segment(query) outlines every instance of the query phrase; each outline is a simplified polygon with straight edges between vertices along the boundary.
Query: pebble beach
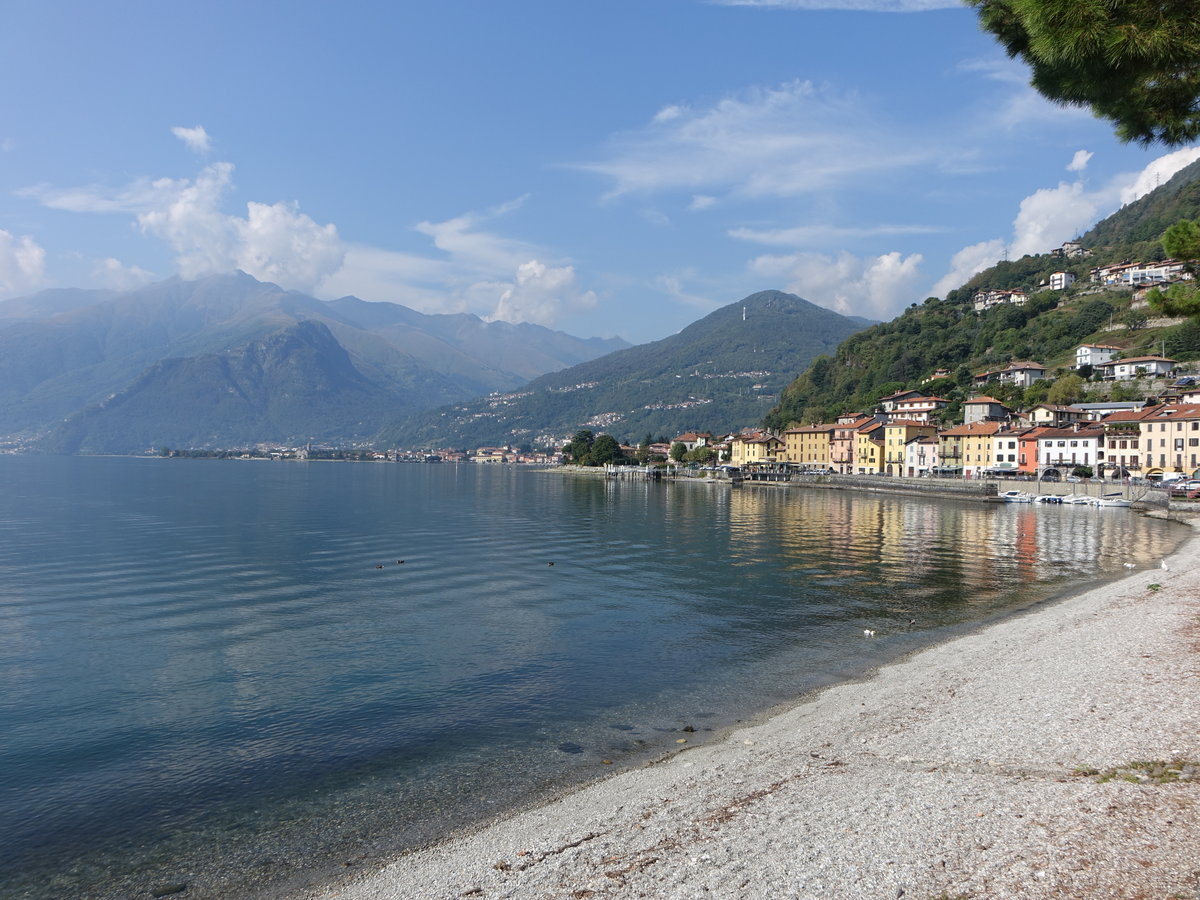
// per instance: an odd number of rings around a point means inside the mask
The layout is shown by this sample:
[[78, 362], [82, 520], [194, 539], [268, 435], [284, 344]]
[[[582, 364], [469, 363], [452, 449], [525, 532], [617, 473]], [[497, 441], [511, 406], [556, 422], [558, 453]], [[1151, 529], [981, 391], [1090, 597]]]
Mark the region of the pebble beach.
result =
[[860, 680], [824, 689], [763, 721], [712, 737], [687, 736], [680, 752], [656, 763], [612, 776], [538, 807], [517, 813], [303, 895], [303, 900], [411, 900], [419, 898], [815, 898], [849, 900], [1021, 898], [1200, 898], [1200, 537], [1192, 536], [1164, 562], [1093, 590], [1045, 604], [890, 664]]

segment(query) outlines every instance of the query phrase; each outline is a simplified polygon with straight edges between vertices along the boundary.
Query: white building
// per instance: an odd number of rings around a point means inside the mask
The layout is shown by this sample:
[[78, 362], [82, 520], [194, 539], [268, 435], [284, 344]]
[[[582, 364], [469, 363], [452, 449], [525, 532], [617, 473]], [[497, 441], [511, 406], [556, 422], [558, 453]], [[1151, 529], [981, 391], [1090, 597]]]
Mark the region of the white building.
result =
[[1095, 366], [1110, 361], [1121, 348], [1110, 345], [1080, 345], [1076, 351], [1076, 369], [1087, 365]]
[[939, 442], [936, 436], [919, 436], [911, 439], [905, 444], [905, 453], [904, 474], [909, 477], [919, 477], [926, 476], [935, 468], [939, 466]]
[[1070, 272], [1057, 272], [1051, 274], [1049, 281], [1050, 289], [1061, 291], [1075, 282], [1076, 278], [1075, 274]]
[[973, 305], [976, 312], [981, 312], [999, 305], [1010, 304], [1021, 306], [1028, 300], [1027, 296], [1023, 291], [1015, 290], [990, 290], [977, 292], [973, 299]]
[[1002, 370], [990, 371], [975, 375], [974, 382], [976, 386], [996, 381], [1015, 384], [1023, 389], [1032, 385], [1035, 381], [1045, 378], [1047, 371], [1045, 367], [1040, 364], [1031, 362], [1014, 362]]
[[1048, 468], [1059, 469], [1061, 474], [1070, 474], [1070, 470], [1077, 466], [1094, 466], [1103, 459], [1104, 433], [1103, 427], [1093, 426], [1075, 426], [1071, 428], [1045, 430], [1037, 437], [1037, 447], [1038, 465], [1044, 471]]
[[1175, 360], [1157, 356], [1144, 356], [1110, 361], [1096, 366], [1096, 370], [1106, 379], [1121, 380], [1130, 380], [1140, 377], [1154, 377], [1168, 375], [1175, 370], [1177, 364]]

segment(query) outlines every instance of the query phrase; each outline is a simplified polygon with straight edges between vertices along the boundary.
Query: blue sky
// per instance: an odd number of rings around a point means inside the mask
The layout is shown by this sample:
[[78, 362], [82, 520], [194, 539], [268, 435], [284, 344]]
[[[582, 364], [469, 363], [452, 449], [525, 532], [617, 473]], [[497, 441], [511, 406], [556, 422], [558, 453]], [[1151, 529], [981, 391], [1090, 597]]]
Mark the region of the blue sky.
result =
[[1200, 156], [1200, 149], [1144, 149], [1119, 143], [1107, 122], [1042, 101], [964, 7], [940, 0], [595, 0], [445, 0], [341, 4], [306, 2], [105, 3], [8, 0], [0, 42], [10, 84], [0, 105], [0, 298], [54, 286], [128, 287], [177, 275], [189, 278], [234, 268], [326, 299], [346, 294], [398, 302], [426, 312], [457, 312], [550, 325], [582, 336], [618, 334], [635, 342], [658, 339], [755, 290], [779, 288], [843, 312], [884, 320], [931, 294], [941, 294], [1000, 257], [1050, 250]]

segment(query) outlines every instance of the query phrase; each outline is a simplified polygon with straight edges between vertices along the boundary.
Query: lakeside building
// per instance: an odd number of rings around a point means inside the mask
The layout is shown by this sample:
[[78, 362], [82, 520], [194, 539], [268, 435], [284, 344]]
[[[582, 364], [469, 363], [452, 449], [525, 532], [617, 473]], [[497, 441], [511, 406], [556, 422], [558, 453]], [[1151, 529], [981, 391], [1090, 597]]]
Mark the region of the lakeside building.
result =
[[872, 419], [855, 430], [854, 471], [860, 474], [877, 474], [883, 471], [884, 449], [884, 422]]
[[939, 441], [936, 435], [932, 436], [925, 435], [912, 438], [905, 446], [905, 476], [910, 477], [920, 477], [929, 475], [941, 466], [940, 458], [938, 454], [939, 446]]
[[975, 385], [979, 386], [994, 382], [1015, 384], [1023, 389], [1031, 386], [1035, 381], [1045, 378], [1047, 373], [1046, 367], [1038, 363], [1032, 362], [1012, 362], [1004, 369], [985, 372], [975, 375], [974, 380]]
[[1047, 428], [1037, 437], [1038, 463], [1042, 474], [1070, 475], [1076, 466], [1094, 467], [1103, 460], [1103, 454], [1105, 433], [1102, 425], [1088, 423], [1084, 425], [1077, 424], [1070, 428]]
[[1168, 376], [1174, 373], [1179, 364], [1174, 360], [1159, 356], [1143, 356], [1109, 361], [1095, 366], [1096, 373], [1106, 380], [1130, 380], [1140, 377], [1151, 377]]
[[713, 442], [714, 436], [710, 433], [702, 433], [688, 432], [674, 438], [670, 444], [683, 443], [688, 453], [697, 449], [697, 448], [707, 446]]
[[994, 451], [993, 442], [994, 437], [1003, 427], [1001, 422], [974, 422], [946, 429], [939, 433], [939, 459], [943, 468], [960, 469], [965, 477], [976, 477], [984, 471], [992, 467]]
[[872, 422], [880, 421], [878, 417], [864, 415], [860, 413], [852, 413], [838, 417], [831, 439], [831, 465], [835, 471], [841, 474], [854, 473], [854, 469], [858, 429]]
[[1082, 411], [1084, 419], [1091, 421], [1099, 420], [1114, 413], [1123, 412], [1139, 411], [1147, 406], [1147, 400], [1137, 401], [1112, 401], [1096, 403], [1080, 403], [1072, 404], [1070, 408]]
[[752, 463], [773, 463], [778, 461], [780, 452], [785, 442], [775, 435], [768, 432], [751, 432], [736, 435], [730, 438], [730, 461], [732, 465], [740, 467]]
[[814, 424], [788, 429], [784, 433], [785, 446], [782, 457], [785, 461], [797, 464], [807, 468], [828, 469], [832, 467], [832, 444], [833, 434], [837, 426], [832, 424]]
[[1161, 475], [1167, 472], [1194, 472], [1200, 465], [1200, 404], [1163, 404], [1142, 411], [1139, 423], [1139, 436], [1143, 454], [1143, 474], [1147, 476]]
[[935, 426], [924, 421], [898, 419], [887, 422], [883, 427], [883, 453], [882, 466], [886, 475], [904, 475], [907, 470], [907, 444], [916, 438], [930, 437], [936, 440], [937, 430]]

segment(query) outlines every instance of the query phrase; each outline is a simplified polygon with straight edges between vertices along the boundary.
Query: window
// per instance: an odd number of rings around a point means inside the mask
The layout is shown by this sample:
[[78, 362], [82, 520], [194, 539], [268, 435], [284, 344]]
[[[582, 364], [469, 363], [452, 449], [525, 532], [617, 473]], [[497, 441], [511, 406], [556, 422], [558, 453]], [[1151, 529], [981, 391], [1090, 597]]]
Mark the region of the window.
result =
[[1070, 441], [1070, 446], [1072, 447], [1076, 447], [1078, 446], [1078, 442], [1077, 440], [1074, 440]]
[[1184, 441], [1181, 437], [1174, 440], [1174, 450], [1178, 453], [1184, 449]]

